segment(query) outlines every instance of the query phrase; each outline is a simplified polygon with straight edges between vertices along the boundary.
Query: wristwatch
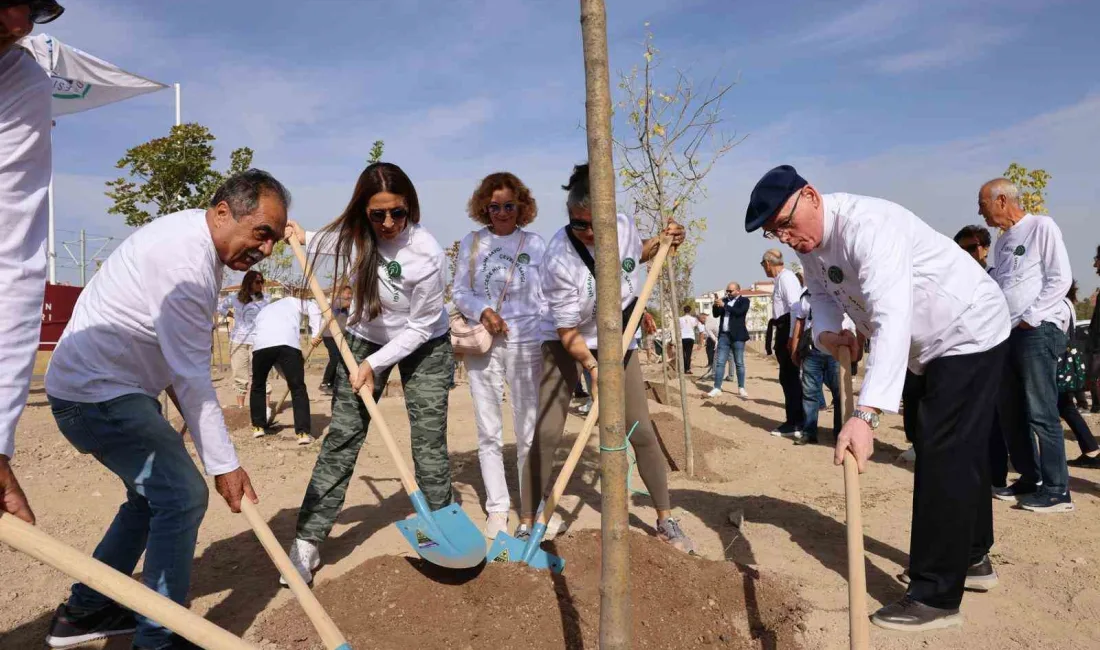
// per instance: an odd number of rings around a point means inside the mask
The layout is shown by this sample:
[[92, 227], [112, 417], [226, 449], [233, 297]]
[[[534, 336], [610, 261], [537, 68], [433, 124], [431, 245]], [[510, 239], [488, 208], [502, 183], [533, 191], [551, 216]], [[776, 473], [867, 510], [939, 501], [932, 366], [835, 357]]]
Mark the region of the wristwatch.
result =
[[598, 367], [598, 361], [593, 361], [586, 364], [582, 365], [582, 368], [586, 371], [590, 372]]
[[879, 415], [872, 411], [865, 411], [857, 408], [852, 414], [852, 416], [866, 422], [870, 427], [873, 430], [877, 429], [879, 425], [880, 419]]

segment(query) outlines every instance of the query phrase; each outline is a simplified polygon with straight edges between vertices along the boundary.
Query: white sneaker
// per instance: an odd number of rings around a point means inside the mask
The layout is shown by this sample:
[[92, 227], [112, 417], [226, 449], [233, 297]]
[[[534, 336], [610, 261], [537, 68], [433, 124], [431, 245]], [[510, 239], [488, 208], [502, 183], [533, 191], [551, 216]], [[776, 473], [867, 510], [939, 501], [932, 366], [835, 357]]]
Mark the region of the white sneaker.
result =
[[592, 401], [590, 400], [584, 404], [578, 407], [578, 412], [583, 415], [587, 415], [591, 410], [592, 405]]
[[741, 387], [738, 391], [739, 396], [746, 399], [749, 397], [747, 392], [745, 388]]
[[[296, 538], [289, 552], [289, 557], [294, 567], [307, 585], [311, 584], [313, 580], [313, 573], [320, 565], [319, 550], [315, 543]], [[288, 586], [286, 580], [281, 575], [279, 581], [282, 586]]]
[[915, 449], [912, 445], [909, 449], [901, 453], [897, 458], [897, 462], [911, 463], [915, 462], [916, 456]]
[[723, 392], [721, 389], [715, 388], [710, 391], [707, 394], [708, 397], [712, 398], [720, 396]]
[[506, 512], [492, 512], [488, 514], [484, 532], [487, 539], [495, 539], [500, 532], [507, 531], [509, 514]]
[[[564, 530], [564, 523], [560, 515], [555, 512], [551, 516], [547, 523], [543, 539], [546, 541], [551, 541]], [[536, 521], [540, 518], [544, 509], [545, 501], [540, 503], [535, 515]]]

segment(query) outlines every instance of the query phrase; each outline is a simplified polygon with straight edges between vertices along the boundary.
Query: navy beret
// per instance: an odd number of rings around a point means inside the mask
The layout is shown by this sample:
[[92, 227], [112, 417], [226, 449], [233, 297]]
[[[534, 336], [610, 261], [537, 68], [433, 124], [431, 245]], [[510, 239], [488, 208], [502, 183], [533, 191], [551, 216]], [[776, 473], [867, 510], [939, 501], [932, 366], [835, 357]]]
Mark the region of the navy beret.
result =
[[760, 179], [752, 191], [749, 204], [746, 212], [746, 232], [752, 232], [760, 228], [783, 204], [790, 196], [807, 185], [807, 181], [798, 174], [794, 167], [787, 165], [781, 165], [770, 170]]

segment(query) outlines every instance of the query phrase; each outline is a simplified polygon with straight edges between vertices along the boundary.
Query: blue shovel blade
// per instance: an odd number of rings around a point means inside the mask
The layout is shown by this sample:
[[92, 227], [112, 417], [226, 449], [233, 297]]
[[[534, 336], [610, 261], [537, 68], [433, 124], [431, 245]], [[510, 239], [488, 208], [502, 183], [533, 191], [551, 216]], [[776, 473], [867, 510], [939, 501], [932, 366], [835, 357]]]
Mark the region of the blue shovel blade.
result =
[[528, 542], [518, 540], [502, 531], [497, 535], [486, 556], [487, 562], [499, 562], [503, 563], [512, 562], [526, 563], [533, 568], [541, 570], [549, 570], [555, 573], [561, 573], [565, 566], [565, 560], [542, 549], [539, 545], [543, 536], [539, 534], [537, 539], [533, 534]]
[[397, 526], [414, 550], [424, 559], [438, 566], [455, 569], [473, 568], [484, 561], [484, 536], [457, 503], [435, 511], [429, 511], [421, 492], [417, 491], [411, 495], [418, 516], [397, 522]]

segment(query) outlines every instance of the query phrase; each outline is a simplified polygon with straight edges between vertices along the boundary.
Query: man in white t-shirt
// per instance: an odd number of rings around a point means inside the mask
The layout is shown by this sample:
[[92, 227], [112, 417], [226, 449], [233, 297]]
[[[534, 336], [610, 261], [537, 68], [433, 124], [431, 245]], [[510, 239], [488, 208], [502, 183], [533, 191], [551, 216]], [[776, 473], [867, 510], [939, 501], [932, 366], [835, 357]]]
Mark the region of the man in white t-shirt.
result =
[[683, 365], [685, 374], [692, 374], [691, 365], [691, 359], [697, 337], [701, 329], [701, 325], [698, 320], [694, 315], [690, 306], [684, 306], [682, 315], [679, 320], [681, 336], [683, 357]]
[[47, 193], [52, 171], [51, 134], [51, 83], [49, 77], [28, 53], [15, 43], [32, 32], [33, 26], [56, 19], [63, 10], [54, 2], [0, 2], [0, 225], [0, 343], [0, 459], [0, 516], [9, 513], [34, 524], [34, 515], [9, 463], [15, 448], [15, 429], [26, 403], [40, 333], [42, 306], [46, 281], [46, 245], [48, 222]]
[[773, 326], [775, 330], [774, 350], [779, 366], [779, 380], [784, 394], [785, 406], [785, 421], [772, 431], [772, 435], [794, 438], [801, 430], [803, 420], [802, 393], [799, 367], [790, 357], [788, 342], [791, 334], [791, 306], [798, 302], [803, 290], [802, 286], [795, 273], [785, 266], [782, 252], [778, 249], [769, 249], [764, 255], [761, 264], [767, 276], [775, 280], [772, 301], [772, 317], [769, 323], [766, 349], [772, 342], [770, 336]]
[[291, 393], [295, 433], [299, 445], [308, 445], [313, 441], [309, 397], [305, 382], [305, 367], [301, 349], [300, 330], [303, 315], [308, 317], [311, 340], [321, 337], [321, 312], [316, 302], [295, 297], [284, 297], [264, 307], [255, 318], [253, 329], [252, 363], [253, 373], [250, 397], [250, 415], [253, 437], [260, 438], [267, 434], [272, 415], [268, 412], [265, 387], [269, 373], [275, 366], [285, 379]]

